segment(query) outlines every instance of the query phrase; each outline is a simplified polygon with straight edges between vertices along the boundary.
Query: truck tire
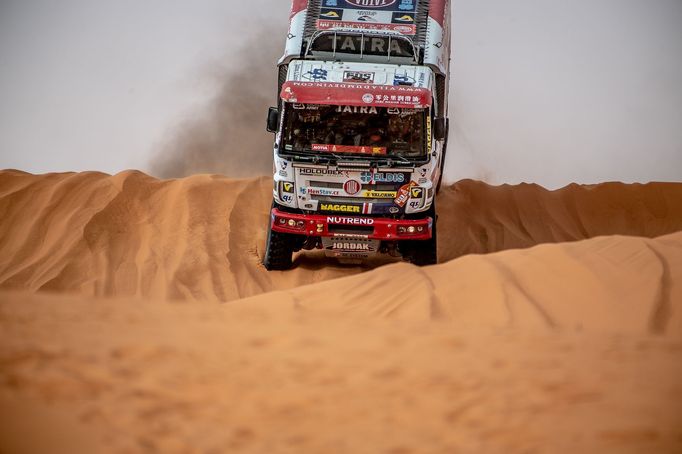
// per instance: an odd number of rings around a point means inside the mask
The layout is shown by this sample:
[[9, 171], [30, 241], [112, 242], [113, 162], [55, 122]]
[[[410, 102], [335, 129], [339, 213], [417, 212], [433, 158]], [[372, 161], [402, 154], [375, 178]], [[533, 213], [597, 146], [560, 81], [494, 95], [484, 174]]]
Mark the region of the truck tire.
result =
[[432, 228], [432, 235], [431, 239], [427, 240], [405, 241], [401, 243], [399, 247], [402, 253], [404, 259], [417, 266], [424, 266], [437, 264], [437, 234], [435, 208], [435, 200], [434, 205], [430, 211], [430, 213], [434, 220]]
[[266, 243], [266, 247], [263, 262], [264, 267], [268, 270], [289, 270], [292, 266], [292, 258], [295, 247], [295, 235], [277, 232], [269, 228], [268, 231], [268, 237]]

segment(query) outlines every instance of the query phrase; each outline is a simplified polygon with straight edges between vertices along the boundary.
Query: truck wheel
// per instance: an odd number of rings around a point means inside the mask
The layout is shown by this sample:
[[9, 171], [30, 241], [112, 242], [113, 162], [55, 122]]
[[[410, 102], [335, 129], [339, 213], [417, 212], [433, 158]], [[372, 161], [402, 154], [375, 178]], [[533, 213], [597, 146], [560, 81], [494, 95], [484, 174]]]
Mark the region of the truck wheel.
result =
[[292, 264], [292, 257], [295, 247], [296, 236], [284, 233], [276, 232], [269, 227], [263, 264], [267, 270], [287, 270], [291, 268]]
[[420, 266], [432, 265], [437, 263], [437, 231], [436, 226], [435, 205], [430, 213], [434, 220], [432, 228], [432, 238], [428, 240], [408, 241], [403, 242], [399, 245], [404, 259], [415, 265]]

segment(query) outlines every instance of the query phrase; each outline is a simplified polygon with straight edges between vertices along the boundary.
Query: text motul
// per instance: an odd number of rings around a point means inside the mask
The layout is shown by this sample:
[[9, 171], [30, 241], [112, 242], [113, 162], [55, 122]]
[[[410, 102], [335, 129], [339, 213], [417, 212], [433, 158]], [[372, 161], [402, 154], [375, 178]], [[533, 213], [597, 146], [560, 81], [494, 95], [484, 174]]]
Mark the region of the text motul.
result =
[[353, 5], [371, 8], [375, 8], [389, 6], [395, 3], [397, 0], [345, 0], [349, 3]]

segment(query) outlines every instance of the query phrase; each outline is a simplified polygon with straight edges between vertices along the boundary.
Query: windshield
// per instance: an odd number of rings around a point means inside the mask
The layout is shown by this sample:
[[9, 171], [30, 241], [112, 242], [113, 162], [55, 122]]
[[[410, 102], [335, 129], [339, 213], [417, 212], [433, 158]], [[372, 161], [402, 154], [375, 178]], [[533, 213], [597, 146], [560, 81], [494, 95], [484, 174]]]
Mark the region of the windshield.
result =
[[307, 104], [286, 104], [281, 149], [285, 152], [346, 155], [367, 155], [379, 157], [392, 156], [407, 158], [422, 158], [425, 154], [424, 122], [426, 110], [421, 109], [366, 106], [338, 106]]

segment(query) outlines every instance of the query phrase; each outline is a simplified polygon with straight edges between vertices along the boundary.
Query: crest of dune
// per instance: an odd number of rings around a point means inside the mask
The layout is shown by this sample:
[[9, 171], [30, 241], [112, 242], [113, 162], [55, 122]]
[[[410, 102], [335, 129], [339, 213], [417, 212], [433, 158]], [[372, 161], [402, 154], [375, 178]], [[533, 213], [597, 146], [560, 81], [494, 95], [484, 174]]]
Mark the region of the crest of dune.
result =
[[541, 452], [682, 452], [682, 183], [571, 185], [553, 192], [530, 184], [494, 186], [466, 179], [442, 190], [438, 198], [439, 264], [421, 268], [391, 259], [378, 259], [361, 266], [341, 265], [314, 251], [297, 254], [291, 272], [268, 272], [261, 266], [271, 195], [270, 178], [232, 179], [210, 174], [162, 181], [133, 170], [111, 176], [95, 172], [36, 175], [11, 170], [0, 172], [0, 452], [326, 452], [373, 453], [459, 452], [514, 453]]

